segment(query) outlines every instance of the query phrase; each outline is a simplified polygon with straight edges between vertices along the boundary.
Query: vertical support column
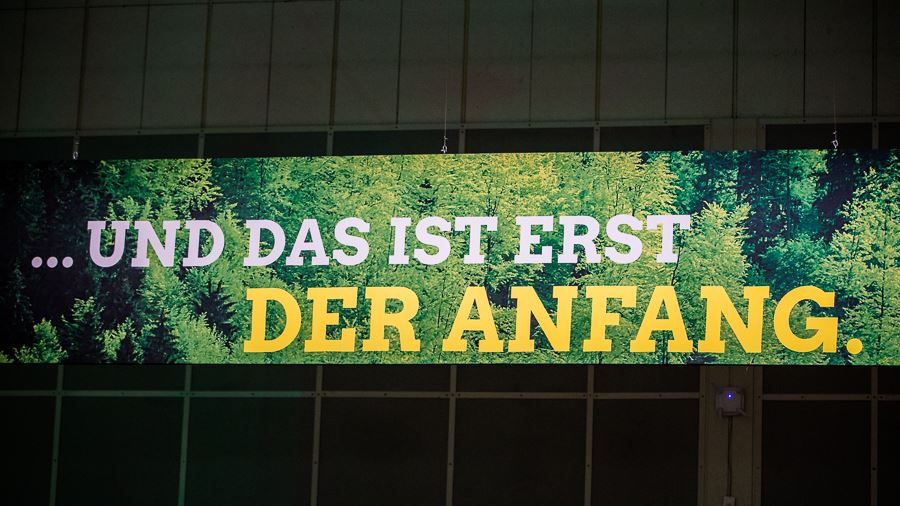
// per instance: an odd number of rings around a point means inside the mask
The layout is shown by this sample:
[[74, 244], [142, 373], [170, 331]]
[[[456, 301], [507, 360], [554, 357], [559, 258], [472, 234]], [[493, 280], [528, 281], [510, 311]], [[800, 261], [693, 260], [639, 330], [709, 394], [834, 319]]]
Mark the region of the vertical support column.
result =
[[463, 44], [462, 67], [460, 87], [460, 125], [459, 152], [464, 154], [464, 132], [463, 128], [467, 119], [467, 95], [468, 73], [469, 41], [470, 9], [470, 0], [464, 0], [463, 31]]
[[151, 12], [151, 7], [148, 1], [145, 12], [145, 18], [143, 56], [141, 71], [141, 89], [140, 104], [138, 124], [138, 134], [142, 133], [144, 121], [147, 68], [149, 51], [149, 39]]
[[22, 36], [19, 59], [19, 73], [17, 81], [17, 88], [16, 111], [14, 127], [16, 132], [19, 132], [21, 121], [21, 116], [23, 88], [22, 86], [25, 66], [26, 44], [28, 29], [28, 17], [29, 9], [24, 9], [23, 13]]
[[321, 422], [322, 401], [323, 393], [323, 366], [319, 365], [316, 369], [314, 404], [313, 436], [312, 445], [312, 468], [310, 490], [310, 506], [317, 506], [318, 486]]
[[724, 150], [732, 150], [736, 148], [735, 131], [736, 129], [735, 120], [728, 118], [723, 119], [714, 119], [705, 127], [706, 141], [706, 149], [713, 150], [719, 151]]
[[878, 396], [878, 366], [871, 366], [871, 389], [870, 412], [870, 504], [873, 506], [878, 506], [878, 431], [879, 427], [878, 422], [879, 413]]
[[192, 378], [192, 367], [189, 363], [185, 368], [184, 389], [182, 393], [183, 397], [183, 408], [181, 434], [181, 441], [179, 465], [178, 506], [185, 506], [186, 482], [187, 464], [189, 433], [190, 411], [191, 386]]
[[698, 500], [698, 505], [702, 506], [706, 503], [705, 499], [706, 489], [706, 472], [707, 432], [706, 416], [707, 410], [707, 389], [705, 386], [707, 383], [707, 371], [709, 366], [700, 365], [699, 392], [698, 438], [698, 492], [697, 496]]
[[453, 500], [454, 474], [455, 434], [456, 403], [458, 395], [457, 392], [457, 365], [450, 365], [450, 372], [449, 402], [448, 417], [448, 431], [447, 454], [446, 487], [446, 506], [452, 506]]
[[197, 158], [204, 158], [205, 154], [205, 133], [202, 132], [198, 134], [197, 139], [198, 144], [197, 145]]
[[[756, 436], [760, 421], [759, 405], [752, 400], [757, 398], [759, 385], [756, 375], [758, 368], [745, 366], [715, 366], [706, 368], [706, 372], [701, 374], [701, 425], [700, 444], [704, 451], [700, 459], [703, 465], [699, 479], [702, 487], [698, 495], [702, 506], [720, 506], [725, 496], [735, 497], [737, 504], [743, 506], [755, 504], [754, 495], [757, 450], [760, 442]], [[731, 432], [728, 429], [729, 420], [719, 415], [713, 402], [717, 389], [726, 386], [741, 387], [745, 393], [745, 416], [733, 417]], [[731, 448], [729, 465], [729, 443]]]
[[[595, 79], [594, 102], [594, 119], [596, 123], [600, 120], [601, 110], [601, 98], [602, 61], [601, 57], [602, 53], [602, 24], [603, 0], [596, 0], [596, 7], [595, 36]], [[594, 151], [599, 151], [599, 124], [594, 129]]]
[[403, 40], [404, 28], [403, 24], [404, 20], [404, 1], [400, 0], [399, 5], [399, 19], [397, 59], [398, 63], [397, 67], [396, 78], [395, 107], [395, 115], [394, 127], [399, 129], [400, 121], [401, 89], [403, 61]]
[[270, 106], [272, 77], [273, 57], [274, 35], [275, 2], [272, 2], [270, 9], [269, 37], [268, 54], [268, 62], [266, 88], [266, 96], [265, 101], [266, 105], [265, 116], [264, 131], [268, 131], [269, 125]]
[[340, 0], [334, 0], [334, 8], [332, 34], [332, 52], [329, 99], [329, 110], [328, 129], [329, 133], [328, 140], [328, 150], [327, 154], [331, 154], [330, 148], [333, 135], [333, 129], [335, 122], [336, 98], [337, 75], [339, 52], [340, 28]]
[[64, 366], [61, 364], [57, 366], [57, 372], [56, 385], [54, 393], [55, 404], [52, 443], [51, 468], [49, 502], [49, 506], [55, 506], [56, 502], [60, 439], [62, 408], [62, 396], [64, 372]]
[[752, 499], [751, 504], [754, 506], [762, 505], [761, 495], [762, 430], [763, 426], [762, 420], [763, 412], [763, 378], [764, 370], [762, 366], [753, 366], [753, 379], [754, 389], [752, 397], [747, 397], [753, 399], [753, 458], [752, 481]]
[[[207, 120], [209, 77], [209, 61], [211, 37], [211, 30], [214, 2], [209, 2], [207, 7], [204, 43], [203, 63], [201, 109], [200, 120], [200, 132], [201, 136], [198, 140], [198, 148], [202, 151], [203, 135]], [[200, 157], [204, 156], [201, 151]]]
[[740, 150], [750, 150], [763, 148], [759, 141], [759, 130], [756, 119], [737, 119], [733, 120], [733, 149]]
[[[701, 415], [703, 421], [698, 424], [703, 426], [703, 432], [699, 437], [703, 444], [705, 454], [702, 459], [704, 464], [699, 481], [703, 484], [703, 488], [698, 495], [704, 501], [700, 506], [713, 505], [720, 506], [725, 493], [726, 481], [726, 423], [717, 413], [713, 403], [702, 403], [704, 409]], [[706, 373], [701, 375], [700, 395], [709, 398], [714, 398], [717, 387], [724, 386], [729, 383], [729, 366], [720, 367], [713, 366], [707, 368]]]
[[[83, 11], [82, 37], [80, 55], [80, 64], [75, 122], [75, 137], [77, 138], [81, 128], [83, 113], [83, 95], [85, 79], [86, 59], [88, 37], [89, 19], [91, 9], [85, 4]], [[78, 159], [75, 155], [73, 150], [73, 158]]]
[[586, 404], [585, 456], [584, 506], [590, 506], [592, 501], [592, 477], [593, 455], [593, 418], [595, 365], [588, 365], [587, 376]]

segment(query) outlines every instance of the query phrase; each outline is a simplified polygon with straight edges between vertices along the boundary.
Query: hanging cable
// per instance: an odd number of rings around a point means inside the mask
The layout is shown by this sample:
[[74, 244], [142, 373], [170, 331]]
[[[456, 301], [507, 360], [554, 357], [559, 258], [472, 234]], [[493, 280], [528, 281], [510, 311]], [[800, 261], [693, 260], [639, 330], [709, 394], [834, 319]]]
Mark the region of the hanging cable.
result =
[[833, 79], [833, 90], [832, 94], [833, 110], [833, 138], [831, 142], [834, 149], [838, 149], [839, 143], [837, 133], [836, 110], [836, 85]]
[[444, 17], [445, 25], [445, 41], [444, 64], [445, 75], [444, 78], [444, 94], [443, 117], [443, 144], [440, 150], [442, 154], [448, 153], [447, 119], [448, 115], [449, 76], [449, 54], [450, 48], [449, 7], [450, 0], [445, 0], [445, 13]]

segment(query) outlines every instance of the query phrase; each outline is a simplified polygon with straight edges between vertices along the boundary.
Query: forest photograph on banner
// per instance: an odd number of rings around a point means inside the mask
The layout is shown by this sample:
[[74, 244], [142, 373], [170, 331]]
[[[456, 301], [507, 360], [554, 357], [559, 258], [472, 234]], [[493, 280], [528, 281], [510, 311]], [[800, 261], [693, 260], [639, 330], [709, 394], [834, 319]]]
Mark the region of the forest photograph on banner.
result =
[[269, 363], [273, 364], [524, 363], [900, 365], [900, 151], [794, 150], [778, 151], [557, 153], [268, 158], [62, 161], [7, 163], [0, 177], [0, 207], [7, 237], [0, 258], [0, 363]]

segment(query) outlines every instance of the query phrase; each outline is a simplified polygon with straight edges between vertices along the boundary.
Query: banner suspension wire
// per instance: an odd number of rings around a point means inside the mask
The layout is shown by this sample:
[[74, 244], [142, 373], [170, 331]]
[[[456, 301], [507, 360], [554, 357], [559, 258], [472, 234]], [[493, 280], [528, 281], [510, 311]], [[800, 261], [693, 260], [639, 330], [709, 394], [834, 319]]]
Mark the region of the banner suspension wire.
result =
[[445, 0], [445, 11], [444, 15], [445, 27], [445, 41], [444, 64], [445, 75], [444, 76], [444, 93], [443, 116], [443, 144], [440, 150], [442, 154], [448, 154], [448, 148], [447, 126], [448, 106], [449, 71], [449, 62], [450, 40], [449, 35], [450, 31], [449, 24], [449, 0]]
[[836, 109], [836, 84], [833, 78], [833, 90], [832, 94], [833, 112], [833, 138], [831, 142], [834, 149], [838, 149], [839, 144], [837, 132]]

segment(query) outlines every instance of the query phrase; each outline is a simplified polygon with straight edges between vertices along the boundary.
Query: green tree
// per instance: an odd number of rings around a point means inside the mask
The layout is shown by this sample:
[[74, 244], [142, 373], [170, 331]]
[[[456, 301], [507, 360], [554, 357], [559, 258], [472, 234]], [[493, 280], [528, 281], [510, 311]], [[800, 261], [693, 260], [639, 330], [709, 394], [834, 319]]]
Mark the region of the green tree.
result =
[[863, 342], [863, 352], [853, 360], [869, 364], [900, 364], [900, 280], [900, 229], [897, 225], [900, 214], [900, 180], [893, 178], [886, 179], [872, 170], [866, 177], [867, 184], [857, 190], [842, 212], [846, 224], [832, 237], [831, 251], [825, 261], [823, 268], [833, 288], [840, 296], [837, 306], [846, 308], [840, 328], [842, 344], [854, 337]]
[[[678, 260], [672, 271], [672, 283], [675, 287], [688, 335], [695, 343], [705, 336], [706, 301], [700, 297], [702, 286], [722, 286], [737, 308], [745, 308], [743, 290], [750, 265], [742, 250], [745, 236], [744, 224], [749, 208], [741, 206], [731, 213], [716, 204], [710, 203], [697, 215], [693, 217], [691, 229], [684, 235], [683, 245]], [[729, 326], [723, 325], [723, 339], [725, 343], [724, 355], [704, 356], [696, 353], [681, 359], [691, 361], [719, 361], [727, 363], [739, 363], [748, 359]], [[740, 313], [746, 312], [738, 309]]]
[[65, 350], [63, 350], [58, 339], [56, 330], [48, 320], [43, 320], [34, 327], [34, 344], [29, 346], [25, 346], [17, 350], [15, 354], [16, 360], [23, 363], [60, 363], [64, 361], [67, 355]]
[[737, 192], [740, 201], [750, 206], [746, 224], [747, 236], [745, 251], [752, 262], [757, 263], [769, 248], [779, 240], [787, 241], [801, 234], [815, 234], [818, 230], [818, 220], [813, 204], [817, 196], [817, 177], [824, 169], [821, 151], [794, 151], [751, 152], [741, 162], [738, 177]]
[[12, 345], [22, 344], [11, 339], [16, 337], [20, 340], [24, 339], [31, 333], [33, 317], [31, 309], [31, 304], [26, 292], [25, 278], [17, 263], [10, 271], [10, 275], [0, 296], [0, 305], [9, 313], [3, 323], [4, 332]]
[[813, 285], [820, 286], [822, 279], [822, 264], [827, 252], [827, 246], [819, 239], [813, 239], [810, 235], [802, 234], [795, 238], [786, 241], [779, 239], [763, 254], [761, 261], [762, 267], [766, 274], [767, 283], [771, 286], [773, 298], [780, 298], [789, 291], [799, 286]]
[[106, 361], [116, 363], [141, 363], [143, 358], [140, 350], [136, 345], [136, 340], [135, 331], [130, 317], [114, 328], [103, 331], [103, 340], [104, 346], [103, 351]]
[[75, 299], [70, 315], [62, 317], [59, 334], [61, 343], [66, 351], [68, 360], [81, 363], [98, 363], [104, 360], [103, 350], [102, 323], [101, 316], [102, 308], [97, 306], [93, 297], [89, 297], [85, 299]]

